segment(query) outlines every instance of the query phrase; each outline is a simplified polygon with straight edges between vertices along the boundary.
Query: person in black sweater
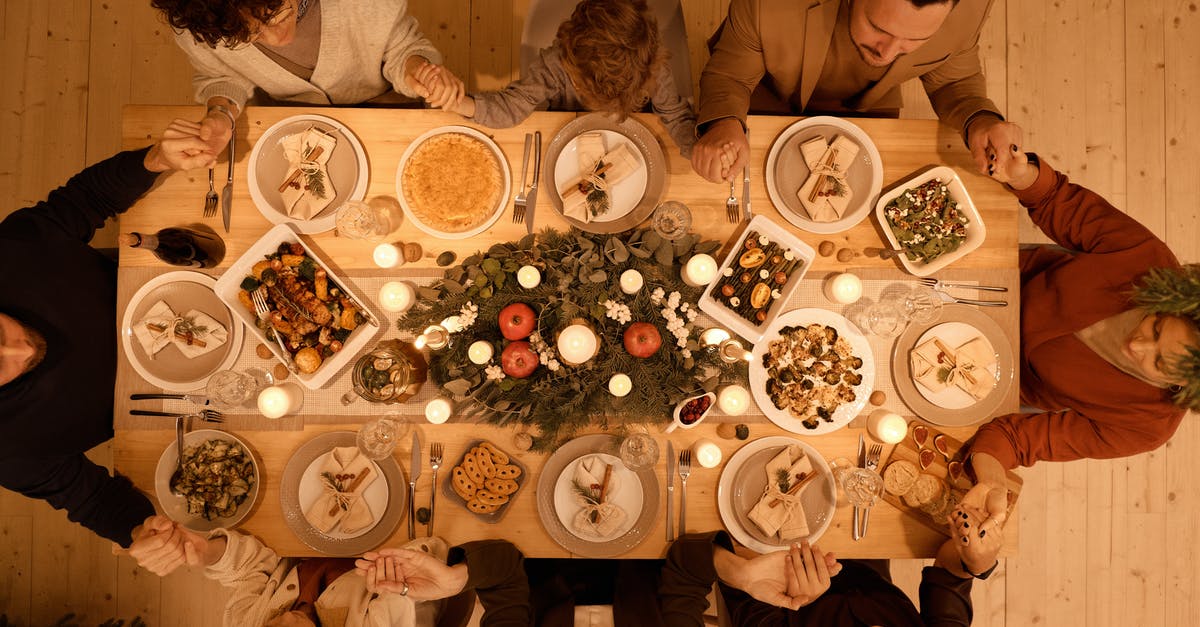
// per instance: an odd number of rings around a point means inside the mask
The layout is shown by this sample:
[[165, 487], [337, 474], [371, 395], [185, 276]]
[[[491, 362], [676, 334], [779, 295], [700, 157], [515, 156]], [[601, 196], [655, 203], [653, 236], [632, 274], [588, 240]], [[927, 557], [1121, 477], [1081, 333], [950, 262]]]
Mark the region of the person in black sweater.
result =
[[160, 172], [210, 166], [216, 157], [198, 135], [199, 125], [176, 119], [156, 144], [140, 150], [123, 152], [83, 170], [37, 205], [17, 210], [0, 222], [0, 486], [67, 510], [69, 519], [127, 548], [136, 527], [155, 512], [151, 502], [124, 477], [116, 477], [84, 456], [87, 450], [111, 438], [116, 361], [116, 265], [87, 244], [107, 219], [126, 210], [153, 185]]

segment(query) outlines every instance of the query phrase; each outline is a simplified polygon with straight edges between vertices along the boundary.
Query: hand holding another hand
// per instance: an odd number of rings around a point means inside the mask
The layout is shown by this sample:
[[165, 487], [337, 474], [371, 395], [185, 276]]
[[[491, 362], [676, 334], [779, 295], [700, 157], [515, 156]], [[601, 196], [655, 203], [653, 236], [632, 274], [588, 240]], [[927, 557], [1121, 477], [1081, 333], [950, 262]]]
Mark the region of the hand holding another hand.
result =
[[970, 490], [957, 509], [947, 517], [952, 536], [951, 540], [963, 564], [973, 573], [977, 574], [988, 570], [996, 561], [1003, 544], [1003, 526], [1007, 518], [1007, 490], [980, 484]]
[[202, 124], [176, 118], [168, 126], [157, 143], [148, 151], [143, 163], [147, 170], [154, 172], [162, 172], [170, 170], [187, 170], [197, 168], [210, 167], [216, 163], [216, 158], [220, 150], [214, 151], [208, 142], [202, 138]]
[[420, 57], [411, 57], [406, 72], [406, 80], [411, 88], [433, 108], [439, 108], [469, 117], [473, 112], [473, 105], [469, 113], [463, 111], [465, 98], [465, 83], [444, 66], [431, 63]]
[[706, 132], [699, 138], [694, 146], [691, 159], [693, 168], [697, 174], [712, 182], [731, 181], [749, 161], [749, 146], [745, 131], [740, 122], [735, 118], [724, 118], [711, 123]]
[[779, 607], [795, 610], [812, 602], [828, 590], [831, 578], [841, 571], [841, 567], [832, 554], [826, 554], [806, 542], [792, 546], [789, 550], [776, 551], [745, 560], [735, 569], [729, 569], [731, 577], [721, 577], [728, 584], [745, 592], [757, 600]]
[[441, 599], [456, 595], [463, 590], [467, 581], [467, 570], [465, 564], [449, 566], [434, 556], [424, 552], [407, 549], [388, 549], [375, 552], [369, 552], [356, 562], [356, 568], [365, 576], [368, 591], [401, 594], [417, 601]]

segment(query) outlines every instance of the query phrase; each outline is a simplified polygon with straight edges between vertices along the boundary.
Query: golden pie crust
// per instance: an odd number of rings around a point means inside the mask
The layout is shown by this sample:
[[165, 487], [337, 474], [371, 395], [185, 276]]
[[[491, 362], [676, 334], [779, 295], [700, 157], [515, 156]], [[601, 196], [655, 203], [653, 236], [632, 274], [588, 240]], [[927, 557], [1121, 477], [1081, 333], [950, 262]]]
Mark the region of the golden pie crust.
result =
[[499, 161], [489, 146], [476, 138], [460, 133], [445, 133], [428, 138], [413, 151], [404, 166], [402, 174], [402, 187], [409, 209], [420, 222], [441, 232], [452, 233], [466, 232], [483, 224], [495, 213], [503, 190], [503, 177]]

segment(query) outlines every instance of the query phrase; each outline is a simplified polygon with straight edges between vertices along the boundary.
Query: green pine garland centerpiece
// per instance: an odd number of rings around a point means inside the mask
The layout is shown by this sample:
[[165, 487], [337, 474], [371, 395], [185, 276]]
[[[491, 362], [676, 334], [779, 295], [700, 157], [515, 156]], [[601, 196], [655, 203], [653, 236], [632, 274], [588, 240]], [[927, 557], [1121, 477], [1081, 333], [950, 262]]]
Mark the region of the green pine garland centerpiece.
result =
[[[681, 267], [695, 254], [717, 252], [721, 243], [690, 234], [669, 241], [648, 228], [613, 235], [549, 230], [511, 242], [497, 244], [448, 269], [442, 279], [418, 289], [419, 301], [397, 325], [414, 334], [455, 315], [460, 329], [452, 333], [448, 347], [430, 353], [430, 378], [456, 401], [458, 415], [501, 425], [530, 426], [536, 450], [550, 450], [590, 424], [621, 430], [627, 423], [670, 422], [674, 406], [685, 398], [716, 389], [722, 382], [746, 382], [747, 365], [729, 366], [711, 350], [699, 347], [696, 303], [703, 289], [687, 286], [680, 278]], [[556, 349], [557, 334], [570, 325], [582, 323], [592, 329], [600, 342], [596, 356], [576, 366], [565, 363]], [[626, 350], [626, 334], [632, 327], [641, 341], [657, 332], [662, 345], [643, 358]], [[526, 376], [503, 358], [506, 349], [513, 353], [529, 348], [537, 367]], [[516, 304], [528, 305], [536, 318], [528, 338], [511, 340], [522, 333], [513, 327], [513, 312], [528, 311]], [[625, 294], [619, 280], [626, 270], [637, 270], [645, 283], [635, 294]], [[470, 359], [469, 348], [480, 341], [492, 346], [492, 358], [479, 365]], [[523, 266], [532, 266], [540, 272], [540, 283], [530, 288], [520, 286], [517, 275]], [[621, 397], [610, 391], [610, 381], [618, 374], [629, 376], [630, 392]], [[633, 352], [644, 353], [652, 344], [635, 345]]]

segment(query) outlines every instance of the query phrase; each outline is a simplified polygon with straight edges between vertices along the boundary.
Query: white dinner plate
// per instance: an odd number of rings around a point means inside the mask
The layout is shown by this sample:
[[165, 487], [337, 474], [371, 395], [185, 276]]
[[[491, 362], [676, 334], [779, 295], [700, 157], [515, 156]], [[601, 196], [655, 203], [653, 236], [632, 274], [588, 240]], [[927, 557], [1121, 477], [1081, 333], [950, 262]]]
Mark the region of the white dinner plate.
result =
[[[759, 342], [755, 346], [749, 366], [749, 381], [752, 393], [759, 408], [775, 424], [789, 431], [805, 435], [820, 435], [838, 430], [854, 419], [862, 409], [874, 388], [875, 364], [869, 343], [858, 328], [846, 318], [834, 312], [817, 308], [807, 308], [788, 312], [775, 320]], [[820, 420], [816, 428], [812, 429], [805, 427], [800, 419], [794, 417], [787, 411], [776, 408], [769, 398], [766, 388], [768, 378], [763, 363], [763, 356], [767, 351], [771, 342], [780, 339], [780, 329], [789, 326], [805, 327], [811, 324], [829, 325], [838, 331], [839, 336], [847, 339], [854, 355], [862, 359], [863, 363], [858, 371], [862, 377], [861, 383], [854, 387], [855, 399], [850, 402], [842, 403], [832, 412], [831, 421]]]
[[749, 442], [731, 456], [723, 468], [719, 479], [717, 495], [718, 509], [722, 522], [738, 542], [760, 553], [776, 551], [788, 545], [776, 539], [770, 540], [746, 517], [749, 511], [757, 501], [765, 484], [765, 477], [753, 477], [754, 468], [749, 467], [748, 461], [757, 464], [761, 457], [763, 465], [773, 457], [763, 451], [777, 452], [781, 447], [794, 444], [800, 445], [813, 463], [814, 470], [823, 476], [802, 490], [802, 500], [810, 530], [809, 543], [816, 543], [830, 525], [836, 508], [836, 490], [830, 467], [817, 450], [797, 439], [785, 436], [770, 436]]
[[[131, 298], [125, 310], [120, 330], [122, 344], [126, 357], [137, 372], [148, 382], [170, 392], [190, 392], [204, 387], [209, 377], [217, 371], [229, 369], [236, 361], [242, 346], [243, 329], [231, 310], [213, 291], [217, 280], [208, 275], [192, 271], [171, 271], [155, 277], [140, 287]], [[223, 346], [198, 357], [188, 358], [172, 343], [151, 356], [147, 354], [133, 333], [132, 325], [143, 319], [149, 310], [159, 301], [163, 301], [178, 315], [194, 309], [204, 312], [224, 326], [227, 332], [227, 340]]]
[[[928, 329], [917, 338], [914, 348], [935, 337], [940, 338], [950, 349], [955, 349], [975, 337], [981, 338], [995, 355], [995, 350], [988, 339], [977, 329], [967, 323], [953, 321], [940, 324]], [[978, 400], [957, 386], [950, 386], [940, 391], [932, 391], [914, 380], [916, 388], [926, 400], [941, 408], [955, 410], [967, 408], [986, 398]], [[998, 380], [997, 364], [993, 364], [987, 371], [987, 378], [992, 381], [993, 388], [988, 395], [995, 392], [995, 385]]]
[[[784, 218], [799, 228], [812, 233], [825, 234], [839, 233], [854, 227], [868, 215], [880, 193], [883, 178], [882, 161], [874, 142], [860, 127], [844, 119], [831, 116], [818, 116], [803, 119], [784, 129], [773, 143], [767, 158], [765, 170], [766, 187], [772, 202]], [[819, 135], [829, 142], [838, 136], [846, 136], [860, 146], [859, 152], [847, 171], [847, 183], [854, 195], [841, 219], [829, 222], [817, 222], [810, 219], [797, 194], [809, 176], [810, 171], [799, 150], [800, 145]]]
[[604, 462], [613, 466], [613, 477], [617, 482], [617, 490], [607, 494], [606, 501], [623, 510], [626, 515], [622, 523], [606, 536], [592, 536], [580, 533], [574, 529], [574, 519], [581, 508], [572, 481], [577, 467], [587, 455], [583, 456], [568, 464], [559, 475], [554, 488], [554, 499], [555, 511], [560, 521], [567, 530], [580, 539], [589, 542], [606, 542], [624, 535], [637, 521], [637, 514], [642, 511], [642, 489], [638, 476], [627, 468], [619, 458], [604, 453], [596, 453]]
[[[628, 215], [640, 202], [645, 193], [648, 177], [644, 159], [636, 146], [624, 135], [612, 130], [598, 130], [605, 142], [605, 153], [614, 150], [624, 143], [639, 162], [639, 168], [610, 188], [611, 207], [609, 211], [591, 218], [591, 222], [600, 223], [615, 221]], [[578, 135], [567, 142], [558, 156], [554, 170], [555, 182], [554, 193], [568, 184], [578, 180], [581, 174], [577, 149]]]
[[[324, 115], [304, 114], [286, 118], [269, 127], [254, 145], [247, 163], [247, 187], [256, 206], [263, 215], [274, 224], [293, 224], [299, 232], [307, 234], [319, 233], [331, 230], [335, 227], [337, 209], [347, 201], [364, 199], [369, 183], [369, 165], [362, 144], [349, 128], [340, 122]], [[294, 218], [287, 214], [278, 188], [287, 176], [289, 165], [280, 142], [286, 137], [306, 131], [310, 126], [329, 132], [336, 140], [336, 145], [326, 164], [336, 196], [320, 213], [306, 220]]]
[[[347, 539], [359, 537], [369, 532], [378, 524], [380, 515], [387, 510], [389, 488], [386, 477], [382, 476], [378, 465], [370, 461], [371, 475], [374, 479], [362, 494], [362, 499], [371, 511], [374, 522], [352, 534], [341, 531], [340, 524], [325, 534], [336, 539]], [[305, 511], [325, 493], [320, 475], [320, 468], [332, 454], [332, 450], [313, 460], [301, 476], [298, 493], [301, 510]]]
[[257, 503], [262, 477], [257, 458], [246, 442], [228, 432], [204, 429], [189, 432], [184, 435], [184, 448], [215, 439], [234, 442], [242, 446], [251, 458], [255, 480], [245, 499], [232, 517], [207, 520], [202, 516], [188, 513], [185, 497], [174, 495], [170, 488], [170, 480], [177, 467], [178, 454], [176, 442], [173, 438], [160, 457], [155, 470], [155, 493], [163, 514], [193, 531], [206, 532], [221, 528], [233, 528], [246, 518]]

